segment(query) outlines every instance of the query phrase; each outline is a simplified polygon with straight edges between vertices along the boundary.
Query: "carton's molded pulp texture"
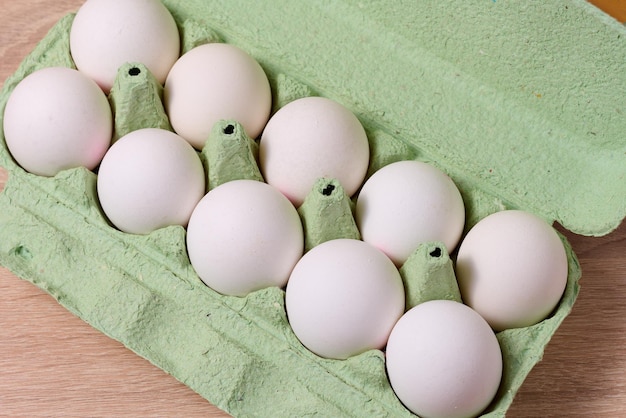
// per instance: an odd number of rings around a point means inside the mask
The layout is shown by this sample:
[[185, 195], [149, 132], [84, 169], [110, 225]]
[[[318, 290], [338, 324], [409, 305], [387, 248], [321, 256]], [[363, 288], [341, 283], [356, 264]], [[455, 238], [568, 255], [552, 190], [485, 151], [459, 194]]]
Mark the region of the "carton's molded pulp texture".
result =
[[[618, 226], [626, 209], [626, 116], [626, 70], [626, 29], [583, 1], [524, 2], [480, 0], [451, 3], [432, 0], [417, 2], [276, 2], [164, 1], [179, 23], [186, 50], [201, 42], [220, 40], [240, 46], [259, 61], [271, 79], [276, 107], [307, 94], [326, 96], [347, 106], [360, 118], [367, 131], [372, 150], [370, 173], [392, 161], [414, 158], [435, 164], [451, 175], [460, 188], [467, 206], [468, 228], [485, 215], [506, 208], [526, 209], [582, 235], [603, 235]], [[99, 208], [95, 188], [96, 174], [83, 169], [67, 170], [50, 179], [27, 174], [15, 164], [0, 136], [0, 164], [9, 170], [9, 182], [0, 197], [0, 263], [47, 291], [69, 310], [182, 381], [219, 407], [236, 416], [411, 416], [394, 395], [385, 376], [383, 352], [373, 350], [344, 361], [322, 359], [304, 349], [288, 326], [284, 308], [284, 291], [272, 287], [241, 298], [221, 296], [204, 286], [188, 263], [182, 227], [168, 227], [143, 237], [125, 234], [110, 227]], [[505, 367], [502, 385], [486, 416], [503, 417], [528, 372], [540, 359], [547, 342], [570, 311], [578, 293], [579, 265], [566, 240], [570, 274], [564, 297], [552, 316], [535, 326], [499, 332]], [[74, 66], [68, 50], [72, 14], [59, 22], [6, 82], [0, 98], [1, 113], [13, 88], [28, 73], [46, 66]], [[141, 93], [112, 97], [118, 135], [146, 124], [169, 128], [157, 109], [120, 114], [141, 107], [125, 100], [162, 94], [149, 76]], [[441, 275], [450, 270], [445, 260], [437, 259], [431, 265], [404, 266], [402, 274]]]

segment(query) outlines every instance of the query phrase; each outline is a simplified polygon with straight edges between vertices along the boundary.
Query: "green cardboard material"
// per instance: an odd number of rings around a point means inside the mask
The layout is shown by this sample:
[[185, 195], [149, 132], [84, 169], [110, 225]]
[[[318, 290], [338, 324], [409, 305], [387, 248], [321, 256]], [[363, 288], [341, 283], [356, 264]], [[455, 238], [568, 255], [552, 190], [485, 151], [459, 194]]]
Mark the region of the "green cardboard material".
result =
[[[150, 127], [173, 131], [162, 102], [163, 90], [149, 70], [142, 63], [127, 63], [119, 68], [117, 77], [109, 95], [109, 100], [114, 116], [114, 129], [113, 142], [132, 131], [145, 127]], [[133, 106], [140, 102], [142, 106]]]
[[305, 252], [326, 241], [342, 238], [361, 239], [360, 233], [353, 215], [353, 205], [339, 181], [334, 179], [320, 178], [316, 182], [298, 210], [302, 223], [305, 236]]
[[444, 244], [440, 242], [431, 242], [420, 245], [411, 255], [399, 270], [404, 282], [405, 294], [405, 305], [406, 311], [421, 303], [433, 300], [450, 300], [463, 303], [455, 274], [452, 261]]
[[235, 121], [221, 120], [214, 125], [200, 155], [207, 175], [207, 189], [210, 190], [226, 182], [241, 179], [264, 181], [256, 160], [258, 153], [258, 145], [254, 140], [247, 136], [241, 124]]
[[[583, 1], [525, 2], [475, 0], [451, 4], [434, 0], [418, 2], [326, 2], [314, 5], [284, 0], [243, 5], [225, 1], [165, 1], [180, 25], [185, 50], [210, 39], [237, 44], [260, 61], [272, 83], [276, 107], [301, 96], [316, 94], [337, 100], [355, 112], [366, 128], [372, 151], [370, 173], [393, 160], [418, 159], [435, 164], [451, 175], [461, 190], [467, 207], [468, 228], [488, 213], [507, 208], [524, 208], [580, 234], [605, 235], [617, 226], [626, 213], [625, 87], [626, 29]], [[0, 165], [9, 169], [9, 182], [0, 197], [0, 264], [46, 290], [70, 311], [171, 374], [221, 408], [236, 416], [411, 416], [394, 395], [385, 377], [383, 352], [374, 350], [343, 361], [322, 359], [307, 351], [290, 331], [284, 311], [284, 291], [272, 287], [241, 298], [220, 296], [202, 284], [188, 263], [182, 227], [168, 227], [146, 236], [127, 235], [110, 227], [96, 202], [95, 174], [84, 169], [67, 170], [50, 179], [25, 173], [11, 158], [0, 135]], [[534, 326], [497, 333], [504, 355], [504, 381], [486, 416], [502, 418], [529, 371], [541, 358], [544, 348], [575, 302], [581, 271], [568, 243], [564, 240], [569, 262], [568, 284], [561, 302], [551, 317]], [[44, 66], [74, 66], [68, 51], [71, 15], [60, 21], [6, 82], [0, 97], [1, 114], [14, 87], [25, 75]], [[133, 108], [127, 103], [116, 103], [116, 109]]]

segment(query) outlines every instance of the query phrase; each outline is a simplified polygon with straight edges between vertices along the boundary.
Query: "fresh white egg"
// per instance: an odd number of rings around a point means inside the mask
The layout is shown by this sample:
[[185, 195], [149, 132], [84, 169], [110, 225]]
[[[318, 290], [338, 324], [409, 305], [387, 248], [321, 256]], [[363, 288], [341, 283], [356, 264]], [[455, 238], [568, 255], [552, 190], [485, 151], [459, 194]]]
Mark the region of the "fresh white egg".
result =
[[546, 318], [557, 305], [566, 287], [568, 272], [568, 261], [562, 241], [552, 226], [537, 216], [528, 212], [519, 210], [506, 210], [489, 215], [477, 223], [468, 233], [459, 247], [456, 265], [457, 278], [464, 302], [480, 313], [495, 330], [530, 326]]
[[107, 94], [113, 85], [119, 67], [128, 62], [139, 62], [145, 65], [160, 83], [164, 82], [170, 69], [180, 55], [180, 37], [176, 23], [167, 8], [158, 0], [87, 0], [79, 9], [72, 24], [70, 35], [70, 51], [77, 68], [96, 81]]
[[386, 349], [386, 365], [390, 383], [397, 396], [409, 410], [423, 418], [466, 418], [478, 416], [489, 404], [497, 392], [502, 377], [502, 356], [499, 344], [493, 331], [481, 316], [470, 308], [460, 303], [446, 300], [434, 300], [417, 305], [402, 316], [392, 330]]
[[113, 225], [125, 232], [140, 234], [146, 234], [160, 228], [172, 225], [186, 226], [193, 210], [205, 192], [205, 175], [201, 161], [194, 149], [181, 137], [169, 131], [152, 128], [147, 128], [134, 131], [124, 136], [114, 143], [104, 157], [98, 172], [97, 187], [99, 200], [104, 212]]
[[235, 120], [241, 124], [249, 137], [256, 138], [262, 131], [269, 117], [272, 100], [269, 82], [263, 69], [254, 59], [244, 51], [230, 44], [210, 43], [193, 48], [177, 60], [166, 79], [164, 90], [164, 99], [165, 107], [174, 130], [199, 150], [203, 147], [214, 124], [222, 119]]
[[7, 101], [3, 122], [5, 138], [9, 151], [18, 164], [31, 173], [44, 176], [54, 176], [61, 170], [83, 166], [91, 170], [98, 165], [110, 145], [113, 126], [111, 110], [107, 98], [93, 81], [78, 71], [63, 67], [51, 67], [36, 71], [26, 77], [17, 85]]
[[260, 168], [266, 181], [276, 187], [296, 205], [300, 206], [319, 178], [333, 178], [338, 180], [348, 195], [352, 196], [362, 184], [369, 164], [369, 143], [363, 127], [355, 115], [341, 104], [326, 98], [318, 97], [307, 97], [288, 103], [272, 116], [262, 134], [259, 151]]
[[432, 241], [442, 242], [450, 253], [454, 250], [462, 234], [465, 221], [465, 212], [463, 200], [459, 191], [452, 179], [433, 165], [417, 161], [400, 161], [385, 166], [374, 173], [365, 183], [357, 198], [355, 218], [363, 240], [377, 247], [390, 257], [396, 265], [401, 266], [420, 244]]
[[213, 189], [199, 202], [190, 219], [187, 232], [187, 247], [191, 264], [200, 278], [207, 286], [220, 293], [233, 296], [244, 296], [251, 292], [271, 286], [284, 287], [293, 268], [303, 254], [304, 240], [302, 225], [298, 213], [291, 203], [279, 192], [271, 186], [259, 181], [249, 180], [234, 180], [223, 184]]
[[289, 322], [295, 334], [306, 348], [324, 358], [345, 359], [371, 349], [380, 349], [384, 347], [393, 326], [404, 311], [405, 304], [404, 287], [397, 268], [383, 253], [363, 241], [351, 239], [337, 239], [322, 243], [306, 253], [294, 268], [287, 285], [286, 294], [286, 308]]

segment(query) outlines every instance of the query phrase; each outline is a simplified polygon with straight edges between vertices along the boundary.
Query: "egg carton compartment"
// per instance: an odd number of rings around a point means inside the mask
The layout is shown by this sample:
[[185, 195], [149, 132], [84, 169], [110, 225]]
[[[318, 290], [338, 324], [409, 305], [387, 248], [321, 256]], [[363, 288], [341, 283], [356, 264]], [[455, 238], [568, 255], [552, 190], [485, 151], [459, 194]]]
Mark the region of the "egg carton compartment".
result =
[[[233, 5], [228, 2], [164, 1], [179, 25], [184, 51], [205, 42], [223, 41], [241, 47], [261, 63], [270, 80], [274, 96], [274, 111], [292, 100], [311, 95], [329, 97], [352, 109], [366, 129], [371, 149], [370, 173], [397, 160], [415, 159], [434, 164], [450, 175], [461, 191], [467, 210], [466, 230], [489, 213], [510, 208], [526, 209], [581, 234], [598, 235], [609, 232], [624, 218], [626, 153], [621, 138], [625, 121], [607, 103], [623, 103], [625, 81], [610, 80], [600, 64], [615, 65], [626, 53], [624, 28], [605, 19], [582, 1], [530, 6], [474, 1], [454, 8], [468, 21], [445, 40], [438, 39], [450, 23], [445, 7], [434, 1], [424, 2], [421, 12], [388, 6], [385, 13], [370, 5], [348, 1], [314, 6], [279, 2], [274, 5]], [[24, 172], [12, 159], [1, 136], [0, 164], [9, 170], [9, 182], [0, 196], [0, 263], [50, 293], [70, 311], [189, 386], [218, 407], [236, 416], [413, 416], [394, 395], [386, 377], [383, 352], [375, 349], [346, 360], [324, 360], [305, 349], [291, 331], [285, 314], [284, 291], [275, 287], [257, 291], [243, 298], [219, 295], [203, 284], [189, 265], [183, 227], [167, 227], [144, 236], [125, 234], [110, 226], [98, 205], [95, 173], [81, 168], [64, 171], [49, 179]], [[560, 304], [548, 318], [534, 326], [503, 331], [497, 334], [503, 354], [504, 373], [500, 389], [484, 416], [503, 417], [516, 393], [576, 300], [581, 272], [575, 255], [563, 237], [569, 263], [568, 283]], [[139, 63], [121, 69], [110, 100], [115, 113], [115, 138], [143, 126], [170, 128], [159, 102], [160, 87]], [[544, 69], [535, 68], [518, 83], [509, 72], [534, 53], [538, 68], [560, 47], [573, 46], [577, 37], [559, 41], [554, 33], [532, 36], [534, 31], [556, 26], [560, 35], [569, 30], [564, 21], [573, 19], [582, 30], [599, 32], [604, 44], [593, 56], [598, 69], [591, 78], [591, 64], [572, 75], [546, 77]], [[1, 111], [15, 85], [32, 71], [49, 66], [74, 67], [69, 51], [69, 32], [74, 14], [61, 20], [6, 82], [0, 98]], [[402, 275], [453, 279], [452, 256], [424, 246], [413, 256], [421, 262], [403, 266]], [[325, 239], [323, 217], [319, 201], [301, 209], [302, 218], [312, 221], [307, 239]], [[509, 41], [520, 47], [547, 38], [552, 44], [516, 54], [510, 44], [488, 49], [497, 38], [521, 28], [522, 32]], [[579, 77], [586, 92], [572, 97], [561, 82]], [[229, 171], [235, 178], [250, 165], [245, 159]], [[596, 45], [588, 45], [577, 57], [580, 64]], [[206, 152], [205, 164], [219, 164], [222, 158], [211, 159], [215, 152]], [[291, 32], [297, 27], [316, 36], [294, 37]], [[574, 70], [561, 61], [553, 68]], [[502, 93], [511, 84], [518, 86], [511, 94]], [[340, 235], [354, 232], [348, 222]], [[497, 60], [479, 58], [498, 52]], [[585, 99], [592, 108], [580, 110]], [[345, 215], [345, 206], [332, 213]]]

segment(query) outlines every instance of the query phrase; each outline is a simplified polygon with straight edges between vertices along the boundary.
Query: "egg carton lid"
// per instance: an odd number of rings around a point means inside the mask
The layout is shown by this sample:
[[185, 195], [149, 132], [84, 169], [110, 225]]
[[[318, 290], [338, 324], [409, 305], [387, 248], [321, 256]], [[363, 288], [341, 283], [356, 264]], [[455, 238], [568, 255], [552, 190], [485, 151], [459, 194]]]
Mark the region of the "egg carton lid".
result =
[[506, 206], [524, 208], [556, 222], [575, 233], [596, 236], [605, 234], [617, 227], [626, 214], [626, 115], [626, 71], [626, 29], [620, 23], [583, 0], [559, 0], [546, 3], [475, 0], [452, 4], [435, 0], [415, 2], [377, 2], [345, 1], [315, 4], [284, 1], [241, 5], [233, 2], [164, 1], [179, 20], [199, 16], [228, 42], [243, 47], [270, 72], [284, 73], [313, 88], [315, 92], [343, 103], [359, 116], [371, 135], [391, 136], [407, 145], [420, 159], [434, 162], [450, 174], [463, 190], [468, 201], [477, 189], [500, 198]]
[[[451, 175], [463, 193], [468, 212], [468, 227], [490, 212], [506, 208], [522, 208], [559, 222], [574, 232], [591, 235], [606, 234], [617, 226], [626, 212], [626, 148], [621, 136], [624, 129], [625, 74], [619, 71], [626, 59], [625, 28], [582, 0], [552, 2], [545, 4], [474, 0], [450, 6], [434, 0], [413, 3], [348, 1], [312, 4], [279, 0], [270, 4], [164, 0], [180, 25], [190, 19], [213, 30], [224, 41], [239, 46], [258, 59], [276, 86], [286, 73], [295, 89], [336, 99], [354, 111], [367, 129], [374, 155], [369, 173], [394, 160], [414, 158], [435, 164]], [[27, 174], [14, 164], [0, 135], [0, 164], [10, 169], [9, 184], [0, 197], [0, 263], [47, 291], [69, 310], [187, 384], [222, 409], [239, 416], [283, 413], [296, 416], [317, 413], [324, 416], [411, 416], [397, 401], [385, 380], [383, 353], [373, 351], [342, 362], [320, 359], [303, 349], [288, 328], [281, 289], [267, 289], [243, 298], [221, 297], [202, 285], [188, 263], [182, 228], [165, 228], [147, 236], [128, 236], [107, 226], [98, 208], [94, 174], [85, 170], [68, 170], [49, 180]], [[505, 381], [488, 416], [503, 416], [524, 379], [576, 299], [579, 267], [567, 243], [570, 272], [565, 296], [554, 315], [536, 326], [498, 333], [509, 357]], [[68, 31], [72, 16], [68, 16], [49, 33], [6, 84], [0, 96], [0, 110], [16, 83], [33, 69], [53, 65], [73, 66], [68, 53]]]

